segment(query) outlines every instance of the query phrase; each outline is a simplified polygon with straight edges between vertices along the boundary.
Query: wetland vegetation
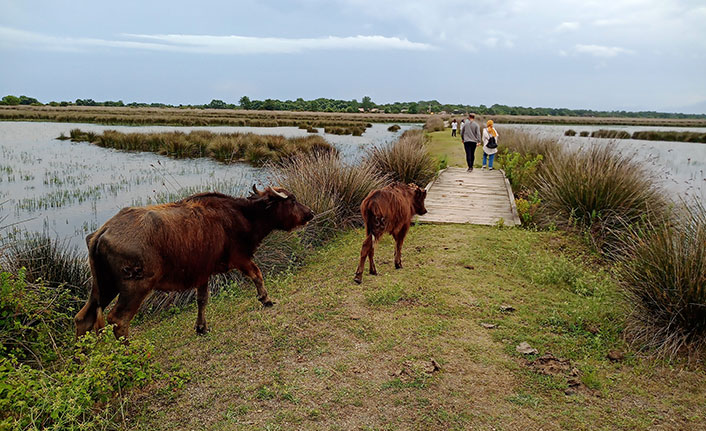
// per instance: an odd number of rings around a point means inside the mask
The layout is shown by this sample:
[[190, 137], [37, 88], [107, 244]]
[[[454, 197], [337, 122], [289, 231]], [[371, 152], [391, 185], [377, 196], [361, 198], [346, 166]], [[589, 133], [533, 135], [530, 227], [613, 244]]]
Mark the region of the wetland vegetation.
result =
[[[107, 130], [100, 134], [72, 129], [68, 138], [75, 142], [89, 142], [98, 146], [128, 151], [137, 151], [152, 152], [176, 158], [190, 158], [209, 157], [224, 163], [229, 163], [246, 161], [255, 165], [259, 165], [303, 154], [336, 152], [335, 148], [319, 135], [289, 138], [279, 135], [262, 135], [251, 133], [215, 133], [207, 131], [147, 133], [124, 133], [113, 130]], [[57, 139], [67, 139], [63, 135]]]
[[[662, 131], [656, 130], [640, 131], [636, 131], [632, 133], [622, 130], [615, 130], [601, 129], [592, 132], [582, 131], [580, 136], [584, 137], [588, 137], [590, 132], [590, 137], [609, 139], [632, 139], [658, 141], [688, 142], [695, 143], [706, 143], [706, 133], [702, 132], [684, 131]], [[576, 136], [577, 132], [573, 129], [569, 129], [564, 132], [564, 136]]]

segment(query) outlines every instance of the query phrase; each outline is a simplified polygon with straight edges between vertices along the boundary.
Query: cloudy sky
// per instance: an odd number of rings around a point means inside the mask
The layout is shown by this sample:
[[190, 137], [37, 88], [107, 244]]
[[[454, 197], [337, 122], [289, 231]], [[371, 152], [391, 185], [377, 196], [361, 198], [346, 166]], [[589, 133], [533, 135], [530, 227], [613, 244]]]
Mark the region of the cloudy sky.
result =
[[43, 101], [86, 99], [201, 104], [217, 98], [235, 104], [243, 94], [255, 99], [335, 98], [360, 100], [366, 94], [378, 103], [436, 99], [443, 103], [491, 104], [580, 108], [706, 112], [706, 1], [702, 0], [418, 0], [166, 1], [0, 0], [0, 94], [28, 95]]

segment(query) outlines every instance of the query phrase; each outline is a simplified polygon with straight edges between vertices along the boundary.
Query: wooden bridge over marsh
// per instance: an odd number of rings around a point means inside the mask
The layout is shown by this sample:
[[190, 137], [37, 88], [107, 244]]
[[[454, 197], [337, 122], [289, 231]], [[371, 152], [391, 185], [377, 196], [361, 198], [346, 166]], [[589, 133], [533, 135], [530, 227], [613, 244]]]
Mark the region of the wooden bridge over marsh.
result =
[[465, 169], [456, 167], [448, 167], [440, 172], [437, 178], [426, 187], [427, 193], [425, 205], [428, 212], [423, 216], [418, 216], [417, 220], [424, 223], [466, 223], [484, 225], [497, 225], [502, 218], [504, 225], [510, 226], [520, 225], [520, 219], [516, 208], [513, 194], [509, 183], [502, 170], [482, 170], [477, 168], [470, 172]]

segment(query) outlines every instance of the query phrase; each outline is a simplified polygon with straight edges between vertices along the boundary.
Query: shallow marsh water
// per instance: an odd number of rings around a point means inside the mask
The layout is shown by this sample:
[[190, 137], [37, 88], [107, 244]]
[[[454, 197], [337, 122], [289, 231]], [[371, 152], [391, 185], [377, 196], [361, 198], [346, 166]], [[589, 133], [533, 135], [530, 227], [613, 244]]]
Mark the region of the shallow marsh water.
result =
[[[90, 124], [28, 122], [0, 122], [0, 225], [3, 235], [12, 235], [14, 231], [45, 232], [83, 248], [83, 238], [125, 206], [145, 205], [169, 201], [200, 191], [217, 191], [234, 195], [245, 195], [254, 182], [262, 186], [269, 183], [267, 169], [257, 168], [244, 163], [226, 165], [207, 158], [178, 160], [152, 153], [128, 152], [99, 147], [88, 143], [75, 143], [55, 139], [62, 133], [67, 136], [72, 128], [96, 132], [112, 129], [124, 132], [145, 132], [206, 130], [223, 133], [243, 132], [283, 135], [289, 137], [307, 135], [307, 131], [293, 127], [265, 128], [232, 127], [106, 126]], [[325, 138], [337, 148], [345, 161], [353, 163], [362, 156], [366, 148], [391, 142], [412, 125], [404, 125], [399, 132], [387, 132], [388, 124], [375, 124], [360, 137], [323, 134]]]

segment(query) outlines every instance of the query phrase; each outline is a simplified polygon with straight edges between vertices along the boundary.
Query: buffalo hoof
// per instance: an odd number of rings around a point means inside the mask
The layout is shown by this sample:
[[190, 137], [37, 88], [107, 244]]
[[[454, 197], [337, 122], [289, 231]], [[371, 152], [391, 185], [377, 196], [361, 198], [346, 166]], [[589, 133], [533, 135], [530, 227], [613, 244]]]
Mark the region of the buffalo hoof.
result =
[[208, 331], [207, 327], [204, 323], [204, 325], [198, 325], [198, 323], [195, 327], [196, 333], [199, 335], [205, 335]]
[[262, 302], [263, 307], [272, 307], [274, 304], [275, 303], [271, 300], [269, 299], [267, 300]]
[[362, 274], [356, 274], [356, 275], [353, 280], [355, 283], [360, 284], [362, 283]]
[[378, 272], [375, 270], [370, 270], [369, 273], [371, 275], [376, 275], [374, 276], [378, 275]]
[[400, 263], [395, 263], [395, 267], [396, 269], [400, 269], [402, 268], [402, 264]]

